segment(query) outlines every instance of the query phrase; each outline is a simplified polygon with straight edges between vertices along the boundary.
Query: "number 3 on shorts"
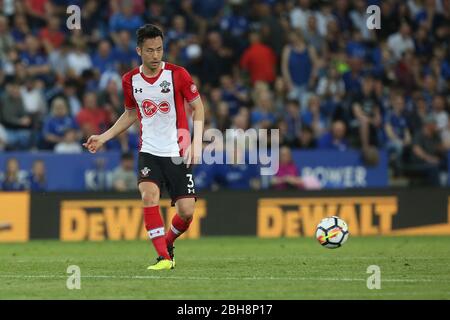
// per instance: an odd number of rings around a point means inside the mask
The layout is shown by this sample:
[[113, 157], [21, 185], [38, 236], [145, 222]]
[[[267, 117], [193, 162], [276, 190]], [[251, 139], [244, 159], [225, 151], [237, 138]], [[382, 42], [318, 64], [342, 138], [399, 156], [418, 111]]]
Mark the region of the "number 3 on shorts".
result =
[[186, 174], [186, 176], [189, 180], [188, 184], [187, 185], [188, 188], [190, 188], [194, 187], [193, 175], [191, 174]]

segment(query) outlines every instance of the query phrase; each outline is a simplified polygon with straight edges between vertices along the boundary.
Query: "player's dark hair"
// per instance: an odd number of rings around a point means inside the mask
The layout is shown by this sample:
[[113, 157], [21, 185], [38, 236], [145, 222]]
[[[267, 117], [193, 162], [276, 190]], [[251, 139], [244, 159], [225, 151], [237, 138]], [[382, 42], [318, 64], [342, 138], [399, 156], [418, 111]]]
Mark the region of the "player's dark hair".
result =
[[137, 44], [140, 48], [146, 39], [151, 39], [155, 38], [160, 37], [164, 40], [164, 36], [162, 30], [156, 26], [152, 24], [145, 24], [138, 29], [136, 33], [137, 35]]

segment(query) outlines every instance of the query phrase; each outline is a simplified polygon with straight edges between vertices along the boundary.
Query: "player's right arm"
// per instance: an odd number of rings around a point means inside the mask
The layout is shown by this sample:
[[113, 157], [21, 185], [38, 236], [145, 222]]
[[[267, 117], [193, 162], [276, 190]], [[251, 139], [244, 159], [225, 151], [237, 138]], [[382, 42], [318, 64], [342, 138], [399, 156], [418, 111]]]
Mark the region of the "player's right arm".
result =
[[137, 109], [130, 109], [126, 108], [122, 115], [119, 118], [112, 127], [100, 135], [93, 135], [88, 138], [87, 142], [82, 145], [87, 148], [89, 152], [94, 153], [105, 143], [109, 140], [115, 137], [130, 127], [137, 119]]
[[137, 103], [133, 96], [132, 89], [131, 77], [134, 72], [127, 72], [122, 78], [122, 85], [124, 96], [124, 102], [125, 110], [113, 126], [101, 135], [96, 135], [90, 136], [86, 143], [82, 144], [92, 153], [95, 153], [101, 146], [109, 140], [115, 137], [127, 129], [135, 122], [138, 117], [137, 113], [138, 109]]

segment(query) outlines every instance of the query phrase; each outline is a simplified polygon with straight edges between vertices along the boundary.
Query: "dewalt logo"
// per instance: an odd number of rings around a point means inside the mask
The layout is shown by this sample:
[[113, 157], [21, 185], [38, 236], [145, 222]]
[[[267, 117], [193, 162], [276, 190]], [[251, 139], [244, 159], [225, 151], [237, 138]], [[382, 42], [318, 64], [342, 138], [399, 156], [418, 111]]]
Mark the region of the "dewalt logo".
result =
[[[124, 240], [147, 239], [148, 235], [145, 229], [143, 222], [142, 208], [140, 200], [68, 200], [61, 202], [60, 219], [60, 239], [66, 241], [74, 241], [89, 240], [93, 241], [112, 240]], [[194, 217], [190, 227], [180, 238], [199, 238], [201, 234], [200, 222], [206, 215], [206, 205], [205, 200], [197, 200]], [[160, 208], [166, 223], [166, 227], [169, 227], [173, 216], [176, 214], [176, 208], [170, 206], [170, 200], [160, 200]]]
[[258, 202], [257, 225], [257, 235], [260, 237], [292, 237], [305, 236], [310, 237], [315, 234], [316, 227], [320, 220], [329, 216], [339, 216], [347, 222], [352, 236], [359, 235], [366, 235], [389, 234], [392, 230], [392, 218], [398, 213], [397, 198], [388, 196], [389, 197], [335, 197], [331, 198], [327, 197], [309, 198], [282, 198], [260, 199]]

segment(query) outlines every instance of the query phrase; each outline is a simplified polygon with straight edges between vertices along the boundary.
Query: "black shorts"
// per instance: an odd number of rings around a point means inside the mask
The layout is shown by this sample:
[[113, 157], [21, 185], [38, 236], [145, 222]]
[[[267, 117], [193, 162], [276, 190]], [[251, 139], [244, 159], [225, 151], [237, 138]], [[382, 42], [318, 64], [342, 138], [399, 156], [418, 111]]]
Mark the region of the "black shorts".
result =
[[197, 200], [191, 166], [187, 168], [185, 163], [182, 163], [180, 157], [177, 158], [178, 162], [175, 163], [171, 160], [176, 157], [162, 157], [143, 152], [139, 152], [138, 163], [138, 184], [145, 181], [153, 182], [160, 188], [160, 193], [164, 184], [171, 198], [171, 205], [174, 206], [176, 201], [181, 198], [188, 198], [192, 197]]

